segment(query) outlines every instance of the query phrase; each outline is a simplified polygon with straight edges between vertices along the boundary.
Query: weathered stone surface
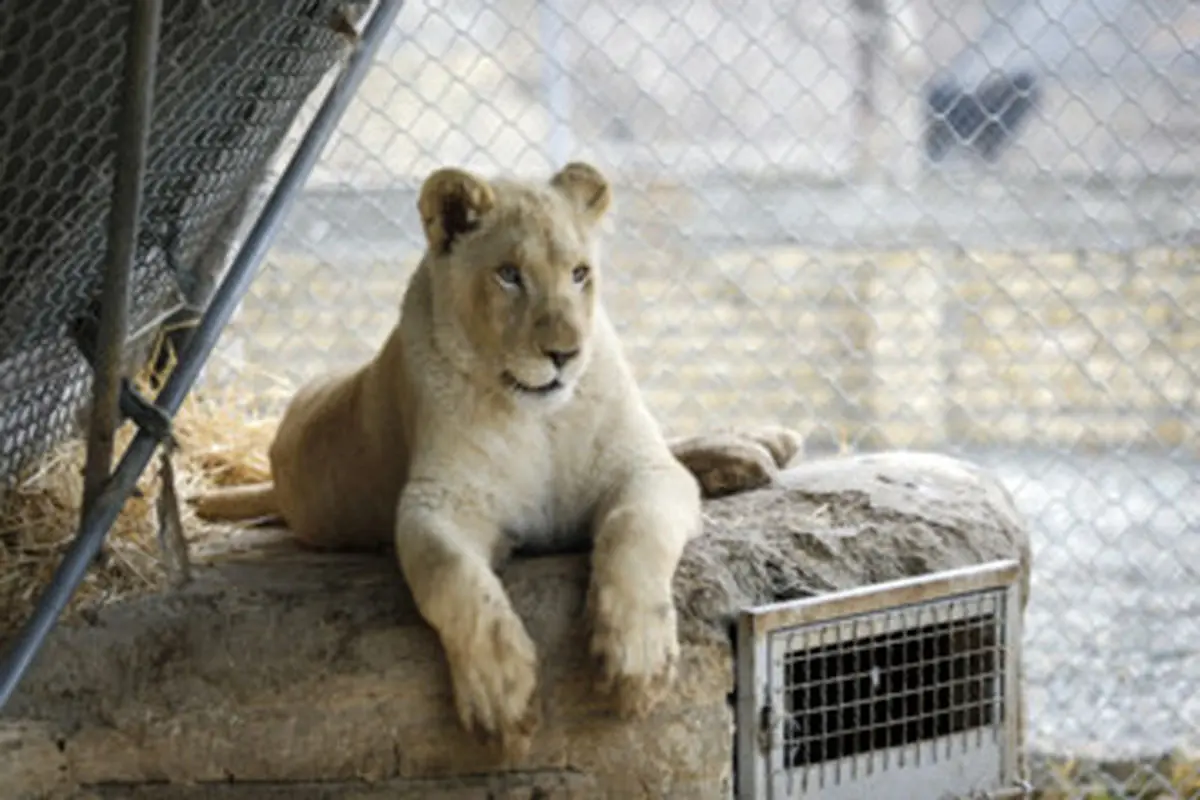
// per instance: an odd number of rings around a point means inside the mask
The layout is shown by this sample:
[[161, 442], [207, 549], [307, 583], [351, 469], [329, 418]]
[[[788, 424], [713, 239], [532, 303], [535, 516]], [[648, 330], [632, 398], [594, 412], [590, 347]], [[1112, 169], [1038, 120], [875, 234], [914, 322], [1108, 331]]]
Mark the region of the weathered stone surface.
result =
[[0, 785], [7, 793], [9, 785], [30, 797], [40, 797], [48, 795], [67, 781], [67, 760], [55, 734], [54, 726], [23, 722], [0, 724]]
[[59, 627], [9, 710], [22, 722], [0, 729], [0, 768], [16, 796], [45, 797], [51, 786], [64, 796], [165, 798], [484, 797], [726, 797], [732, 774], [732, 657], [728, 629], [739, 607], [1007, 557], [1030, 558], [1022, 524], [999, 483], [965, 463], [935, 456], [894, 454], [805, 464], [786, 471], [777, 486], [708, 503], [706, 535], [690, 547], [676, 579], [685, 657], [675, 692], [650, 718], [621, 723], [593, 690], [583, 613], [587, 557], [567, 555], [517, 560], [505, 570], [504, 581], [542, 656], [543, 727], [521, 765], [504, 765], [493, 750], [458, 730], [445, 665], [433, 633], [421, 622], [390, 558], [303, 554], [279, 540], [222, 557], [183, 593], [140, 599], [107, 608], [91, 623]]
[[970, 463], [934, 454], [899, 452], [850, 458], [813, 461], [783, 471], [776, 487], [709, 502], [706, 506], [706, 535], [689, 549], [675, 580], [685, 638], [722, 638], [738, 610], [754, 604], [792, 599], [1005, 558], [1018, 558], [1024, 566], [1026, 599], [1031, 558], [1027, 531], [1005, 488], [993, 477]]

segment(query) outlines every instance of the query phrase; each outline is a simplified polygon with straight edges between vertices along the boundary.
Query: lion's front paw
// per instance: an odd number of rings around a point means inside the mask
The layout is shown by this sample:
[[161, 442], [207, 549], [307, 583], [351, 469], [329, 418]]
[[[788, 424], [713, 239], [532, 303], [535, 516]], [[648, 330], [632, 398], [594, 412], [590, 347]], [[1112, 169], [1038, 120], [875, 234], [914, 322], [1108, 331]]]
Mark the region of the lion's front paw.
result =
[[669, 588], [660, 594], [636, 593], [624, 587], [593, 585], [589, 600], [593, 628], [591, 652], [599, 661], [601, 669], [601, 690], [615, 694], [620, 714], [625, 717], [645, 715], [659, 701], [672, 684], [679, 655], [675, 611]]
[[537, 683], [537, 660], [536, 649], [519, 618], [508, 609], [502, 611], [481, 611], [472, 635], [464, 647], [447, 648], [457, 710], [464, 728], [490, 737], [498, 737], [505, 754], [518, 758], [525, 754], [540, 720], [535, 694]]

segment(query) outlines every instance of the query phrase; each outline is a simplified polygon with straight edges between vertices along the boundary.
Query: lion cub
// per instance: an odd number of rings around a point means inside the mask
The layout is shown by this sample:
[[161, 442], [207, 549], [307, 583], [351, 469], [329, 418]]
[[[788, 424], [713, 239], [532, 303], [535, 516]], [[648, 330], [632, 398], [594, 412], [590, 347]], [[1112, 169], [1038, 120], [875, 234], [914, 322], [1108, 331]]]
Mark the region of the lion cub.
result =
[[[274, 485], [229, 490], [199, 499], [199, 512], [210, 519], [279, 513], [298, 538], [311, 545], [339, 549], [373, 542], [392, 529], [399, 563], [422, 615], [437, 632], [447, 654], [459, 716], [464, 726], [499, 736], [508, 752], [523, 752], [538, 722], [536, 650], [492, 567], [507, 547], [559, 541], [577, 531], [591, 532], [593, 557], [588, 603], [592, 649], [623, 714], [640, 714], [655, 704], [671, 683], [679, 650], [671, 582], [685, 544], [701, 531], [700, 486], [681, 458], [706, 471], [746, 467], [755, 457], [721, 459], [693, 441], [674, 454], [640, 396], [612, 325], [598, 299], [602, 275], [592, 234], [612, 202], [609, 183], [592, 165], [571, 162], [545, 183], [485, 179], [460, 169], [440, 168], [423, 183], [418, 203], [428, 247], [406, 290], [399, 323], [376, 358], [353, 372], [320, 380], [300, 390], [288, 409], [269, 452]], [[766, 447], [780, 466], [797, 451], [795, 437], [779, 431], [762, 434], [750, 447]]]

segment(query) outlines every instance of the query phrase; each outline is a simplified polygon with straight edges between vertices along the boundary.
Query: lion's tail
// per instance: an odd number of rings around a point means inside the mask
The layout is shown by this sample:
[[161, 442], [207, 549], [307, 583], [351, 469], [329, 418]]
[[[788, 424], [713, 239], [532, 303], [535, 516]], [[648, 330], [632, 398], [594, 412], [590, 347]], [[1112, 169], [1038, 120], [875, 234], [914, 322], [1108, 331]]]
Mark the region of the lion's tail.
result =
[[256, 519], [266, 520], [280, 518], [280, 512], [277, 502], [274, 484], [270, 482], [218, 489], [198, 496], [192, 499], [192, 504], [201, 519], [226, 522]]

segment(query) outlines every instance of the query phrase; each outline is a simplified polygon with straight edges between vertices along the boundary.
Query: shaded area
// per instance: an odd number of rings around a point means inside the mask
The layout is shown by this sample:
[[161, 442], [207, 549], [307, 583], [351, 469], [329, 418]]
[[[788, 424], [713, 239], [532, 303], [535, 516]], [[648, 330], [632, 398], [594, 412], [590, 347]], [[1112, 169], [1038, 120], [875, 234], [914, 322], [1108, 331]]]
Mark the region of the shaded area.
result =
[[[786, 702], [791, 713], [785, 728], [785, 762], [789, 768], [805, 767], [878, 750], [910, 746], [966, 731], [974, 731], [978, 741], [995, 736], [994, 725], [1007, 714], [1002, 696], [1004, 650], [1003, 593], [995, 593], [996, 605], [989, 614], [980, 614], [953, 621], [938, 622], [786, 654], [784, 671]], [[948, 602], [929, 613], [948, 613]]]
[[966, 89], [952, 79], [943, 79], [927, 90], [925, 145], [926, 154], [935, 162], [941, 161], [952, 147], [960, 144], [976, 150], [989, 162], [996, 161], [1004, 147], [1011, 145], [1025, 122], [1040, 103], [1042, 93], [1033, 72], [1018, 72], [1014, 74], [1001, 74], [987, 80], [975, 89]]

